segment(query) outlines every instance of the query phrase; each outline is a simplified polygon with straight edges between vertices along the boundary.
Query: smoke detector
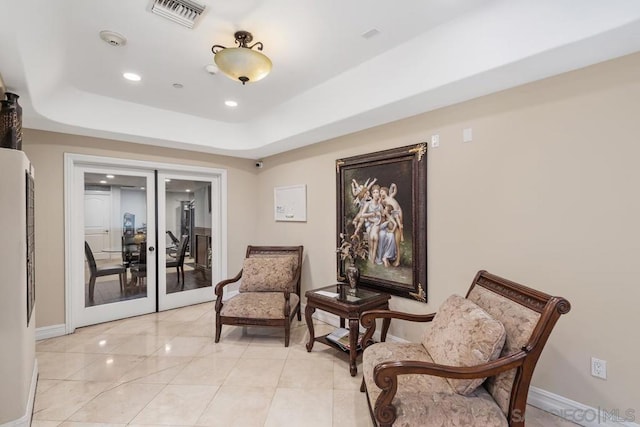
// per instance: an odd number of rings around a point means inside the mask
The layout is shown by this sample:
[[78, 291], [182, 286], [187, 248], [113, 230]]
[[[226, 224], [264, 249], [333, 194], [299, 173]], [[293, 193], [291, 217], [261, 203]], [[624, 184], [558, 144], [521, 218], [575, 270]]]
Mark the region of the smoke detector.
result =
[[189, 28], [193, 28], [195, 24], [195, 20], [203, 13], [205, 6], [197, 3], [191, 0], [153, 0], [151, 12], [158, 15], [184, 26]]
[[125, 37], [118, 33], [112, 31], [104, 30], [99, 33], [101, 39], [107, 43], [113, 46], [119, 47], [125, 45], [127, 41]]

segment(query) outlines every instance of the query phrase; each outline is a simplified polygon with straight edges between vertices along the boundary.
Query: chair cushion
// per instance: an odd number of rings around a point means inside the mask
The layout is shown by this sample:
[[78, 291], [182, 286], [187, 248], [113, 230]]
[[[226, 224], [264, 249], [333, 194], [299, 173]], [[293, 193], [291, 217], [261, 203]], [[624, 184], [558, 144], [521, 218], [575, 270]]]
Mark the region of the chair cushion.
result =
[[[445, 378], [427, 375], [400, 375], [398, 379], [398, 388], [392, 404], [397, 408], [395, 426], [421, 426], [456, 427], [478, 425], [490, 427], [506, 427], [508, 423], [504, 415], [489, 393], [481, 386], [465, 396], [458, 394]], [[383, 342], [368, 346], [363, 355], [363, 374], [369, 399], [373, 406], [381, 392], [374, 381], [373, 372], [376, 365], [385, 361], [402, 360], [413, 360], [429, 362], [435, 362], [420, 343], [389, 343]]]
[[121, 274], [125, 272], [126, 268], [122, 265], [105, 265], [98, 268], [96, 274], [97, 277], [116, 274]]
[[[452, 366], [475, 366], [498, 358], [505, 342], [506, 334], [505, 329], [502, 323], [494, 319], [485, 311], [473, 302], [458, 295], [451, 295], [442, 305], [431, 323], [431, 327], [426, 330], [421, 342], [435, 363]], [[472, 379], [458, 379], [446, 378], [454, 390], [461, 395], [468, 395], [484, 382], [486, 378]]]
[[241, 283], [239, 289], [240, 292], [281, 292], [288, 290], [294, 293], [295, 289], [291, 284], [294, 276], [294, 259], [290, 256], [280, 256], [278, 257], [249, 257], [244, 260]]
[[[225, 302], [220, 312], [220, 316], [257, 319], [285, 319], [284, 312], [284, 302], [285, 304], [284, 294], [280, 292], [247, 292], [240, 293]], [[290, 297], [290, 305], [291, 313], [299, 303], [299, 298], [297, 294], [291, 292]]]

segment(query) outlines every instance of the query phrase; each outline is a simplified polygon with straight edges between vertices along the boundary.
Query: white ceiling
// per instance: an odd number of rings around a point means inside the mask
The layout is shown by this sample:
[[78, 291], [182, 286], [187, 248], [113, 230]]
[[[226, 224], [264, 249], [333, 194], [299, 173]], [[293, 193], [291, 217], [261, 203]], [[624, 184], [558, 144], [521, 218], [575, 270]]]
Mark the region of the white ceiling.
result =
[[[8, 87], [20, 95], [25, 127], [257, 159], [417, 114], [640, 50], [640, 2], [636, 0], [218, 0], [200, 0], [207, 8], [192, 30], [150, 13], [152, 0], [0, 0], [3, 21], [0, 27], [0, 71]], [[263, 52], [273, 60], [273, 72], [262, 81], [244, 86], [221, 75], [206, 74], [204, 67], [213, 62], [212, 44], [233, 46], [233, 32], [246, 29], [265, 45]], [[128, 39], [124, 47], [109, 46], [98, 37], [101, 30], [116, 31]], [[134, 71], [142, 76], [142, 82], [132, 83], [121, 78], [124, 71]], [[380, 34], [366, 40], [361, 35], [375, 28]], [[236, 100], [240, 106], [231, 109], [223, 104], [226, 99]], [[174, 82], [185, 86], [175, 90]]]

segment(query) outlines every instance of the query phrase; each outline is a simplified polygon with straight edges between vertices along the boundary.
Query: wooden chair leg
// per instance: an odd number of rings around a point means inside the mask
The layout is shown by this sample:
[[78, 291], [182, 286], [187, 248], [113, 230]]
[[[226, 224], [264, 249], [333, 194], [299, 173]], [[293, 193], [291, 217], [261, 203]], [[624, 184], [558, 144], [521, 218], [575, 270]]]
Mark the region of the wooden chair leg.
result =
[[92, 302], [94, 301], [94, 291], [96, 279], [96, 276], [91, 276], [89, 284], [89, 301]]
[[290, 334], [290, 324], [288, 321], [285, 325], [285, 347], [287, 347], [289, 346]]
[[222, 326], [220, 322], [219, 316], [220, 315], [216, 314], [216, 323], [215, 342], [217, 343], [219, 342], [221, 334], [221, 328]]
[[119, 273], [120, 290], [121, 294], [123, 293], [124, 289], [125, 279], [126, 281], [124, 274], [125, 276], [125, 273], [121, 273], [120, 275]]

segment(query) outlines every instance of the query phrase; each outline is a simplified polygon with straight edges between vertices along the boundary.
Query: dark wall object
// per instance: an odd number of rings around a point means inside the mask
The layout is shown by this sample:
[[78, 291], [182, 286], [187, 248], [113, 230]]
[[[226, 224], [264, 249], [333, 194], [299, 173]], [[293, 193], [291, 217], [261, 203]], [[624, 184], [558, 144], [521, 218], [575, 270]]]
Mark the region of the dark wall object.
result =
[[15, 93], [7, 92], [5, 94], [6, 100], [0, 100], [1, 105], [0, 112], [0, 147], [21, 150], [22, 148], [22, 107], [19, 105], [18, 100], [19, 96]]
[[[356, 266], [360, 271], [359, 286], [425, 302], [427, 301], [427, 244], [426, 225], [427, 147], [425, 142], [416, 145], [402, 147], [336, 160], [337, 192], [337, 248], [342, 244], [341, 234], [355, 241], [366, 242], [369, 259], [357, 259]], [[345, 264], [337, 253], [337, 277], [341, 282], [346, 280]]]

